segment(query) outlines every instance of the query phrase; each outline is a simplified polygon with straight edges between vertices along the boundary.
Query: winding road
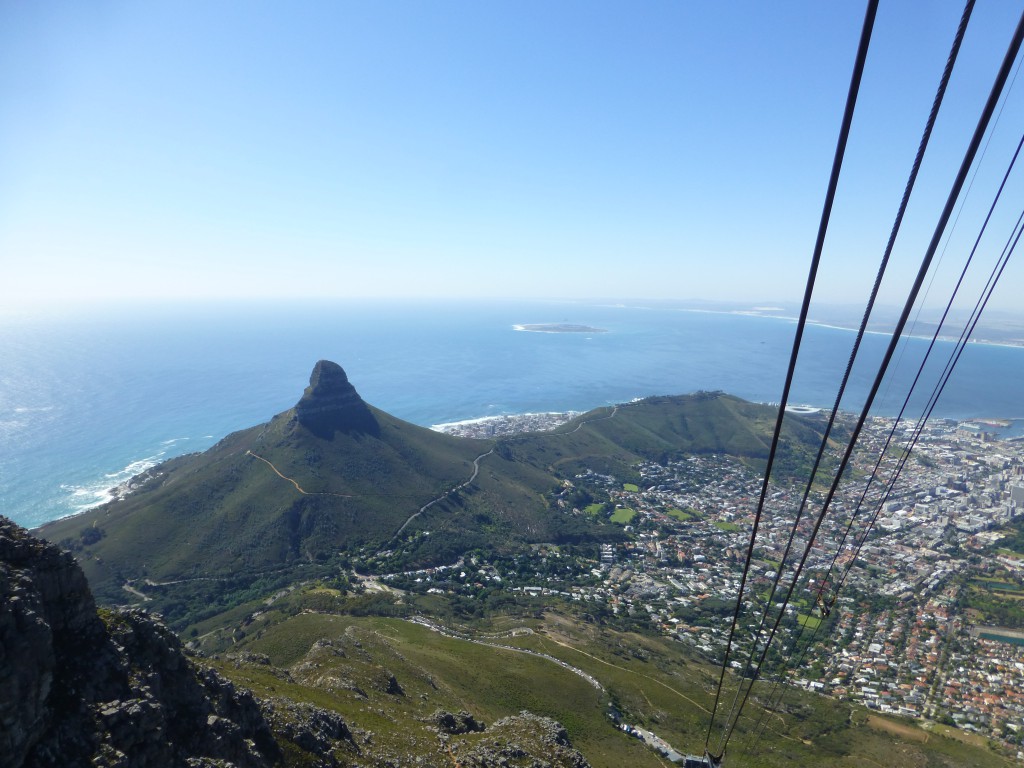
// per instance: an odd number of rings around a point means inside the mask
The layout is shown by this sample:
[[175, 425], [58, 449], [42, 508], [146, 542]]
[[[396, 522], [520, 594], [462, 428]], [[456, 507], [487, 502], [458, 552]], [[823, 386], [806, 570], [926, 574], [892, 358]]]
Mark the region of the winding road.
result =
[[[454, 493], [473, 483], [478, 475], [480, 463], [482, 459], [494, 453], [495, 447], [490, 450], [476, 457], [473, 462], [473, 473], [467, 481], [455, 487], [421, 507], [418, 511], [409, 516], [392, 537], [393, 542], [411, 522], [430, 507], [444, 500]], [[618, 413], [620, 406], [614, 405], [610, 414], [580, 422], [575, 429], [562, 434], [567, 435], [576, 433], [585, 426], [597, 421], [611, 419]], [[505, 438], [503, 442], [512, 442], [518, 438]]]
[[406, 520], [393, 536], [392, 540], [398, 537], [409, 524], [414, 519], [425, 511], [430, 507], [442, 501], [451, 495], [474, 482], [479, 472], [479, 462], [484, 458], [494, 453], [494, 447], [487, 452], [476, 457], [473, 462], [473, 471], [469, 479], [463, 483], [452, 488], [440, 496], [424, 505], [416, 512], [409, 516]]

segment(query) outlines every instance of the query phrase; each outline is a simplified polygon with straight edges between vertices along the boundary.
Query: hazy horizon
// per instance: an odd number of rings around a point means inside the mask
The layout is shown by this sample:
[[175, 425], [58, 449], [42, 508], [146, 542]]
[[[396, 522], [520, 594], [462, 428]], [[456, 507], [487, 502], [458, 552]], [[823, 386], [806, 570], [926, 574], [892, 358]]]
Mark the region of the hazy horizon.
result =
[[[100, 306], [107, 302], [389, 298], [589, 300], [603, 296], [769, 303], [800, 301], [864, 13], [860, 4], [714, 7], [658, 2], [636, 9], [607, 4], [395, 4], [311, 3], [295, 7], [156, 2], [132, 7], [110, 2], [88, 7], [21, 4], [0, 7], [0, 168], [0, 245], [5, 271], [0, 298], [3, 307]], [[862, 303], [875, 273], [959, 17], [960, 7], [891, 5], [880, 8], [816, 292], [816, 303]], [[912, 278], [1014, 25], [1014, 9], [992, 4], [976, 8], [880, 301], [897, 304]], [[1019, 88], [1006, 100], [953, 237], [943, 246], [930, 303], [942, 300], [969, 249], [1024, 120]], [[999, 253], [1014, 212], [999, 210], [976, 258], [983, 273]], [[1024, 272], [1011, 261], [990, 307], [1016, 309]], [[972, 304], [983, 276], [969, 279], [962, 302]], [[1015, 175], [1003, 200], [1024, 197]]]

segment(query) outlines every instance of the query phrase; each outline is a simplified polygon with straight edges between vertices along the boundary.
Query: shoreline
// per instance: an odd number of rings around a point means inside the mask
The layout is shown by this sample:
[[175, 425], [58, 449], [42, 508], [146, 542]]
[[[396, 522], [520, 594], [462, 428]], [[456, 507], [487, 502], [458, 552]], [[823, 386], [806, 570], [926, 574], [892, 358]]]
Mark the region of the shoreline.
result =
[[519, 332], [549, 333], [556, 334], [585, 334], [608, 333], [607, 329], [584, 325], [565, 323], [536, 323], [532, 324], [528, 323], [517, 324], [512, 324], [512, 330]]
[[[748, 310], [713, 310], [682, 308], [675, 311], [712, 314], [722, 314], [738, 316], [781, 320], [791, 323], [796, 323], [800, 318], [786, 315], [768, 313], [754, 309]], [[1024, 339], [1017, 341], [999, 341], [974, 337], [970, 337], [967, 341], [967, 345], [976, 344], [988, 346], [1024, 349]], [[806, 324], [821, 328], [857, 333], [857, 327], [818, 320], [808, 319]], [[913, 333], [905, 335], [905, 338], [929, 341], [933, 338], [931, 334], [922, 334]], [[953, 336], [940, 334], [935, 341], [957, 344], [960, 339]], [[892, 330], [882, 330], [867, 328], [865, 334], [892, 336]]]
[[[793, 324], [800, 319], [796, 316], [774, 313], [787, 311], [783, 308], [771, 307], [752, 307], [748, 309], [721, 309], [690, 307], [655, 307], [636, 305], [627, 305], [597, 304], [607, 308], [678, 312], [701, 314], [726, 315], [777, 320]], [[1013, 340], [995, 340], [977, 337], [972, 337], [967, 340], [969, 345], [977, 344], [986, 346], [1024, 349], [1024, 338]], [[820, 320], [808, 319], [806, 324], [822, 328], [852, 332], [857, 332], [857, 326], [853, 324], [841, 324]], [[904, 335], [908, 338], [929, 341], [933, 340], [931, 334], [913, 333]], [[891, 336], [893, 331], [867, 328], [865, 334]], [[937, 337], [937, 341], [956, 344], [960, 338], [944, 334]]]
[[438, 432], [463, 437], [486, 438], [497, 437], [528, 432], [539, 432], [550, 431], [581, 415], [583, 411], [564, 411], [532, 413], [509, 414], [481, 417], [431, 425], [429, 429]]

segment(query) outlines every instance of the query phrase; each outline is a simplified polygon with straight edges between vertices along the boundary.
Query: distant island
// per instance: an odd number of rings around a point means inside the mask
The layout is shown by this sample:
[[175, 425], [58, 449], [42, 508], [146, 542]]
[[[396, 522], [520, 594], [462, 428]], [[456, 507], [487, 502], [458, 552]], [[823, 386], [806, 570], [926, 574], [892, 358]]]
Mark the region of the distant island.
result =
[[583, 325], [563, 323], [544, 323], [542, 324], [517, 324], [513, 326], [513, 330], [522, 331], [538, 332], [549, 333], [603, 333], [608, 331], [605, 329]]

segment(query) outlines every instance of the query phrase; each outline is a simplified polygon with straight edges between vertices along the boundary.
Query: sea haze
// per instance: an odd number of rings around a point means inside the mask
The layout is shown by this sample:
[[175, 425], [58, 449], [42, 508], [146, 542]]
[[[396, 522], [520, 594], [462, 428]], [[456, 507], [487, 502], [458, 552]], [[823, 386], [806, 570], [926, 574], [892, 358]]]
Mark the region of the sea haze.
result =
[[[685, 311], [666, 305], [650, 307], [589, 303], [346, 303], [260, 304], [121, 309], [57, 317], [8, 316], [0, 326], [0, 512], [30, 527], [106, 500], [108, 489], [162, 459], [206, 448], [230, 432], [262, 422], [295, 404], [317, 359], [338, 361], [366, 401], [399, 417], [424, 426], [491, 415], [587, 409], [650, 395], [720, 389], [762, 403], [778, 401], [795, 325], [790, 319], [714, 311]], [[1023, 348], [976, 344], [968, 348], [934, 415], [949, 417], [1024, 417], [1018, 400], [1024, 361]], [[810, 326], [791, 401], [830, 407], [849, 352], [854, 333], [833, 327]], [[885, 386], [877, 413], [894, 415], [926, 342], [912, 339], [903, 350], [893, 384]], [[550, 323], [601, 328], [607, 333], [543, 333], [515, 330], [516, 325]], [[856, 368], [846, 409], [859, 409], [869, 383], [868, 367]], [[876, 362], [889, 338], [875, 333], [864, 341], [869, 359]], [[952, 346], [944, 342], [939, 349], [943, 365]]]

